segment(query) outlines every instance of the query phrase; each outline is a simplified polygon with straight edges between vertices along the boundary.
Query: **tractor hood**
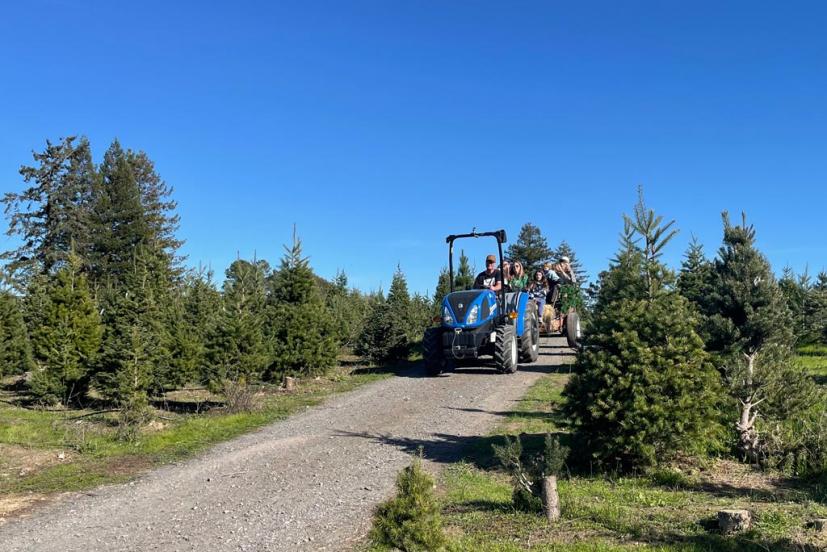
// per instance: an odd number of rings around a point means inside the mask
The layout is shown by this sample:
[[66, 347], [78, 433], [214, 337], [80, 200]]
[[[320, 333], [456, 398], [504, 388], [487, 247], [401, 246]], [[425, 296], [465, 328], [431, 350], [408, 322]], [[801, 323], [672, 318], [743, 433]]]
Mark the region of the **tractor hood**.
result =
[[467, 328], [476, 327], [492, 318], [496, 314], [497, 308], [496, 294], [489, 290], [469, 290], [467, 291], [459, 291], [448, 294], [443, 300], [441, 313], [443, 326]]

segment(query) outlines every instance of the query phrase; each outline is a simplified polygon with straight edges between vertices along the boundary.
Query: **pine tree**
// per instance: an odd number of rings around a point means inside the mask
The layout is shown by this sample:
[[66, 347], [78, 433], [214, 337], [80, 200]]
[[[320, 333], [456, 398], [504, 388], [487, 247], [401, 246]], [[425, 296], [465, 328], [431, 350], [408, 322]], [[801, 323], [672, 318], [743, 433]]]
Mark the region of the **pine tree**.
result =
[[577, 371], [565, 388], [565, 411], [572, 421], [581, 445], [597, 463], [611, 469], [645, 466], [666, 460], [679, 451], [699, 451], [715, 445], [719, 435], [715, 408], [720, 398], [718, 377], [695, 330], [695, 314], [685, 299], [672, 290], [673, 275], [658, 259], [664, 247], [674, 234], [669, 223], [646, 208], [641, 195], [633, 217], [625, 217], [620, 251], [609, 270], [601, 274], [595, 312], [584, 347], [577, 355]]
[[30, 370], [32, 366], [31, 348], [27, 331], [20, 306], [20, 299], [7, 290], [0, 290], [0, 377], [11, 374], [19, 374]]
[[739, 406], [737, 416], [733, 416], [738, 439], [738, 448], [743, 457], [755, 461], [760, 459], [763, 447], [756, 423], [763, 414], [783, 421], [805, 406], [811, 400], [812, 390], [805, 375], [791, 364], [790, 359], [793, 336], [790, 320], [791, 316], [768, 262], [755, 246], [755, 228], [747, 223], [744, 215], [741, 225], [732, 226], [728, 214], [723, 212], [724, 239], [714, 264], [715, 277], [706, 312], [709, 321], [710, 339], [707, 346], [717, 355], [717, 361], [730, 394]]
[[552, 257], [552, 252], [547, 243], [546, 239], [542, 234], [540, 228], [530, 223], [525, 223], [521, 228], [517, 241], [509, 246], [507, 251], [507, 255], [510, 259], [521, 262], [527, 274], [532, 274], [542, 267], [543, 263]]
[[269, 379], [277, 381], [284, 376], [297, 375], [315, 375], [323, 373], [335, 365], [338, 349], [332, 316], [321, 297], [314, 275], [307, 258], [302, 256], [302, 246], [294, 228], [292, 245], [285, 248], [285, 254], [282, 258], [279, 270], [274, 274], [272, 300], [269, 312], [269, 333], [273, 348], [272, 361], [268, 370]]
[[24, 166], [19, 170], [24, 182], [31, 185], [20, 193], [7, 193], [2, 200], [9, 219], [8, 235], [18, 237], [22, 244], [16, 249], [3, 253], [1, 258], [9, 261], [8, 267], [18, 283], [25, 285], [28, 278], [39, 272], [49, 272], [65, 264], [71, 251], [85, 259], [88, 240], [92, 234], [88, 217], [92, 191], [97, 178], [88, 141], [84, 138], [76, 142], [76, 137], [68, 137], [55, 144], [47, 140], [45, 150], [41, 153], [32, 153], [36, 166]]
[[474, 284], [475, 276], [473, 269], [470, 265], [469, 258], [465, 255], [464, 250], [461, 250], [459, 261], [459, 266], [454, 281], [454, 287], [455, 291], [468, 290], [472, 289]]
[[32, 333], [31, 340], [35, 366], [30, 383], [31, 390], [34, 395], [50, 402], [72, 403], [83, 397], [88, 389], [90, 368], [95, 360], [101, 343], [102, 327], [97, 307], [91, 296], [85, 276], [81, 271], [80, 257], [70, 254], [66, 264], [48, 279], [48, 283], [38, 291], [40, 308]]
[[265, 334], [265, 276], [263, 263], [235, 260], [227, 270], [223, 289], [222, 306], [214, 328], [208, 338], [207, 347], [207, 383], [216, 390], [227, 380], [234, 382], [244, 381], [249, 382], [261, 379], [269, 360], [269, 347]]

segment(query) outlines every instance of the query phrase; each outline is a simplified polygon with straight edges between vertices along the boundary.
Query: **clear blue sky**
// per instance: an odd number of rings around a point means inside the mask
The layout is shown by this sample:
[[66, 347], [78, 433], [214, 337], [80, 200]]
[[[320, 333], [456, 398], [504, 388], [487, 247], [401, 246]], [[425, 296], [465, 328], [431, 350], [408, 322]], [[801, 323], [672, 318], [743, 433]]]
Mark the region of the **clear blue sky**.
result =
[[[827, 5], [823, 2], [387, 2], [140, 2], [36, 1], [7, 3], [0, 24], [0, 191], [22, 187], [17, 170], [49, 138], [85, 133], [99, 157], [116, 136], [125, 146], [145, 150], [174, 189], [182, 220], [180, 232], [190, 264], [210, 264], [219, 276], [237, 254], [277, 261], [295, 221], [314, 269], [326, 278], [345, 268], [352, 284], [363, 289], [386, 288], [398, 262], [415, 290], [432, 289], [446, 254], [445, 234], [505, 227], [513, 239], [524, 222], [539, 224], [552, 245], [566, 238], [594, 276], [615, 252], [622, 212], [631, 210], [642, 184], [649, 204], [668, 218], [675, 218], [681, 231], [667, 257], [676, 264], [693, 232], [713, 254], [721, 241], [720, 211], [746, 212], [758, 229], [759, 244], [778, 271], [786, 265], [815, 272], [827, 266]], [[472, 248], [479, 269], [485, 247]]]

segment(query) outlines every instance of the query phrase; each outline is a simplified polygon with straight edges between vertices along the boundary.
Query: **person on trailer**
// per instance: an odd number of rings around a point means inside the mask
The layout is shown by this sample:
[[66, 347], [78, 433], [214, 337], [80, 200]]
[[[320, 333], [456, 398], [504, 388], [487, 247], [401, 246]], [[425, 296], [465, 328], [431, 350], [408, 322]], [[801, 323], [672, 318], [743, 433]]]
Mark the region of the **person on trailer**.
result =
[[542, 321], [543, 320], [544, 308], [547, 296], [549, 290], [548, 283], [543, 270], [537, 270], [534, 275], [534, 278], [529, 285], [527, 289], [530, 297], [535, 300], [538, 308], [538, 319]]
[[486, 257], [486, 269], [477, 276], [474, 282], [474, 289], [487, 289], [496, 292], [501, 291], [503, 283], [502, 274], [500, 270], [496, 268], [496, 258], [493, 254]]

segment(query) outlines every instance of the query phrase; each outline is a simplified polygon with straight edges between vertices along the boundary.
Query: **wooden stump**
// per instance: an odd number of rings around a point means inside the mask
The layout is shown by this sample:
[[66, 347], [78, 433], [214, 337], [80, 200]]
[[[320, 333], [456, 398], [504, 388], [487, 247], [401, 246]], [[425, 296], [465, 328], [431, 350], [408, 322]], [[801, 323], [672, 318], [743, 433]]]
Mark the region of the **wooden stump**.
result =
[[818, 532], [827, 534], [827, 518], [822, 518], [820, 519], [816, 519], [812, 521], [812, 527]]
[[290, 377], [288, 376], [284, 378], [284, 387], [286, 391], [292, 391], [294, 390], [296, 385], [296, 381], [294, 377]]
[[557, 476], [549, 476], [544, 478], [543, 483], [542, 495], [545, 515], [550, 524], [558, 520], [559, 520], [561, 514], [560, 509], [559, 497], [557, 489]]
[[723, 534], [727, 534], [741, 532], [750, 528], [751, 524], [751, 515], [749, 511], [745, 510], [720, 510], [717, 515], [720, 530]]

